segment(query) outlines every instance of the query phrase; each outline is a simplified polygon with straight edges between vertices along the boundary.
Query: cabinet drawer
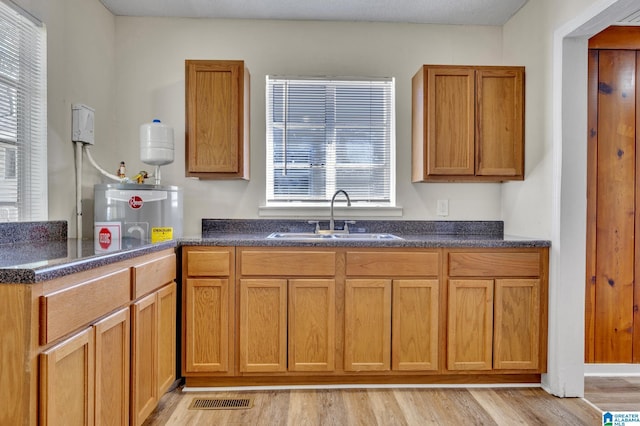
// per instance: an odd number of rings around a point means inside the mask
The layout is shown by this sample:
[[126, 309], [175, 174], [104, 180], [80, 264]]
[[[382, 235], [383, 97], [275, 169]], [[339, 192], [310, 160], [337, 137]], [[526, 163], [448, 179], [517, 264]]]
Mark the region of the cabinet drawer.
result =
[[186, 268], [188, 276], [229, 276], [231, 271], [231, 253], [227, 250], [188, 250], [186, 258]]
[[241, 274], [246, 276], [250, 275], [273, 276], [334, 276], [336, 268], [336, 253], [327, 251], [298, 251], [266, 250], [257, 250], [255, 251], [243, 251], [241, 255]]
[[40, 333], [40, 344], [47, 344], [71, 332], [124, 305], [129, 303], [131, 290], [130, 283], [130, 272], [128, 268], [124, 268], [108, 275], [45, 295], [40, 298], [40, 318], [41, 322]]
[[407, 276], [437, 276], [439, 269], [439, 254], [434, 252], [347, 252], [346, 257], [346, 273], [350, 276], [384, 276], [393, 275], [394, 277]]
[[469, 276], [488, 277], [511, 276], [540, 276], [540, 252], [515, 252], [506, 252], [502, 253], [498, 252], [483, 253], [477, 252], [465, 252], [449, 253], [449, 276]]
[[174, 253], [170, 254], [133, 267], [133, 299], [136, 299], [157, 289], [165, 285], [170, 282], [175, 280], [176, 276], [176, 257]]

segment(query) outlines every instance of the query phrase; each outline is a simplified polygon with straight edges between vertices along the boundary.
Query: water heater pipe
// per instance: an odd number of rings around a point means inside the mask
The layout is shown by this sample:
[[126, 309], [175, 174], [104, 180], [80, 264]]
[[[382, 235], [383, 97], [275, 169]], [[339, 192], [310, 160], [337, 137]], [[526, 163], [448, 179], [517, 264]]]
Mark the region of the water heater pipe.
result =
[[90, 152], [90, 151], [89, 147], [85, 147], [85, 151], [87, 155], [87, 157], [92, 165], [104, 176], [115, 181], [123, 183], [129, 182], [129, 179], [125, 177], [126, 178], [121, 178], [118, 176], [110, 173], [100, 167], [94, 160]]
[[82, 203], [81, 199], [82, 183], [82, 170], [83, 142], [75, 142], [75, 152], [76, 174], [76, 238], [80, 241], [82, 238]]

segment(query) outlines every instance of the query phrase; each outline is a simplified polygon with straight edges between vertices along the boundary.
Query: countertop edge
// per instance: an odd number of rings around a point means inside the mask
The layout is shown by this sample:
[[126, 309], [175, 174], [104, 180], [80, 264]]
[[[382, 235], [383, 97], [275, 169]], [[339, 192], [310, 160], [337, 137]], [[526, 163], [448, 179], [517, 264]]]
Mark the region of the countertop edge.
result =
[[0, 284], [34, 284], [58, 278], [75, 273], [81, 272], [92, 269], [141, 256], [163, 250], [177, 247], [177, 241], [171, 240], [150, 244], [146, 244], [136, 248], [121, 250], [113, 253], [95, 254], [95, 255], [51, 266], [37, 267], [22, 267], [18, 266], [14, 268], [0, 268]]

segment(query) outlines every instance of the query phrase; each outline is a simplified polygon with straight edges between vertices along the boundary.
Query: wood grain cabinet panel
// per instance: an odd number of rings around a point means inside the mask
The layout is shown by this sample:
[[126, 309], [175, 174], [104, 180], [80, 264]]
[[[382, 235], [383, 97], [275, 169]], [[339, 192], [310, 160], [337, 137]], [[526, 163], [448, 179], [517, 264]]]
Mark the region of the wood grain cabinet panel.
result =
[[94, 386], [95, 374], [95, 339], [94, 330], [90, 327], [78, 333], [50, 349], [40, 354], [40, 425], [50, 425], [73, 426], [94, 425], [95, 390]]
[[288, 324], [288, 371], [334, 371], [336, 346], [335, 341], [336, 314], [335, 303], [335, 280], [329, 279], [293, 279], [288, 282], [289, 297]]
[[185, 248], [183, 258], [186, 274], [191, 277], [204, 277], [229, 276], [234, 267], [234, 259], [231, 248], [195, 247]]
[[412, 78], [412, 182], [433, 181], [499, 181], [524, 179], [524, 67], [484, 66], [459, 66], [425, 65]]
[[452, 370], [492, 370], [493, 340], [493, 280], [470, 280], [450, 279], [448, 290], [448, 327], [447, 350], [447, 369]]
[[537, 251], [523, 252], [503, 252], [498, 250], [490, 252], [477, 251], [471, 252], [453, 252], [449, 254], [448, 270], [450, 276], [463, 277], [471, 277], [475, 276], [488, 277], [514, 276], [523, 277], [535, 277], [540, 275], [541, 254]]
[[493, 365], [494, 369], [537, 369], [539, 365], [540, 306], [540, 287], [541, 283], [539, 279], [496, 279], [495, 284], [494, 311], [494, 332]]
[[233, 333], [230, 328], [233, 324], [233, 287], [228, 279], [201, 278], [203, 279], [186, 279], [185, 284], [186, 303], [185, 301], [186, 332], [184, 352], [185, 356], [185, 373], [219, 372], [223, 373], [233, 371], [230, 361], [232, 357], [229, 352], [234, 346], [232, 339]]
[[94, 324], [95, 334], [95, 425], [129, 425], [130, 355], [130, 309], [126, 308], [119, 311]]
[[158, 306], [156, 294], [154, 293], [138, 301], [132, 305], [132, 366], [131, 371], [132, 377], [131, 400], [131, 425], [141, 425], [155, 407], [159, 399], [157, 370], [158, 350], [158, 328], [157, 324]]
[[390, 362], [391, 354], [391, 280], [383, 279], [347, 279], [345, 283], [345, 337], [344, 370], [349, 371], [389, 371], [391, 366]]
[[439, 264], [440, 258], [439, 253], [433, 252], [422, 252], [358, 251], [348, 251], [346, 254], [346, 273], [350, 276], [392, 276], [396, 277], [411, 276], [437, 276], [439, 271]]
[[176, 280], [176, 257], [175, 253], [171, 253], [156, 259], [153, 259], [144, 263], [133, 266], [133, 299], [137, 299], [155, 290], [160, 286]]
[[250, 76], [242, 61], [194, 60], [185, 60], [186, 109], [186, 176], [208, 179], [230, 179], [234, 178], [249, 179], [249, 86]]
[[392, 370], [404, 371], [438, 370], [439, 332], [439, 280], [435, 279], [428, 280], [406, 279], [406, 280], [393, 280], [392, 307]]
[[128, 267], [107, 275], [68, 287], [41, 297], [41, 317], [40, 340], [41, 344], [49, 343], [83, 326], [89, 325], [94, 320], [128, 304], [131, 299], [130, 271]]
[[158, 342], [157, 357], [158, 396], [161, 396], [168, 390], [175, 380], [176, 376], [176, 332], [177, 310], [177, 286], [175, 282], [171, 282], [170, 284], [157, 291], [157, 318], [158, 330], [157, 334]]
[[328, 276], [333, 277], [336, 272], [336, 252], [328, 251], [270, 250], [244, 250], [241, 252], [240, 267], [241, 275], [246, 276], [282, 276], [286, 277], [307, 276]]
[[240, 363], [239, 368], [241, 373], [254, 372], [285, 372], [287, 368], [287, 281], [283, 279], [240, 279], [239, 307], [240, 311], [239, 337], [240, 347]]

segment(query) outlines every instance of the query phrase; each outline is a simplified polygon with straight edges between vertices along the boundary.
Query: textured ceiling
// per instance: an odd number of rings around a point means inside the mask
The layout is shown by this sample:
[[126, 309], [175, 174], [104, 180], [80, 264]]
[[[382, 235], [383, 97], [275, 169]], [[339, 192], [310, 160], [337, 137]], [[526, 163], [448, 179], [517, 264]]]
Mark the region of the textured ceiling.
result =
[[100, 0], [114, 15], [138, 16], [209, 18], [261, 19], [356, 21], [392, 22], [487, 25], [502, 25], [524, 5], [527, 0]]

